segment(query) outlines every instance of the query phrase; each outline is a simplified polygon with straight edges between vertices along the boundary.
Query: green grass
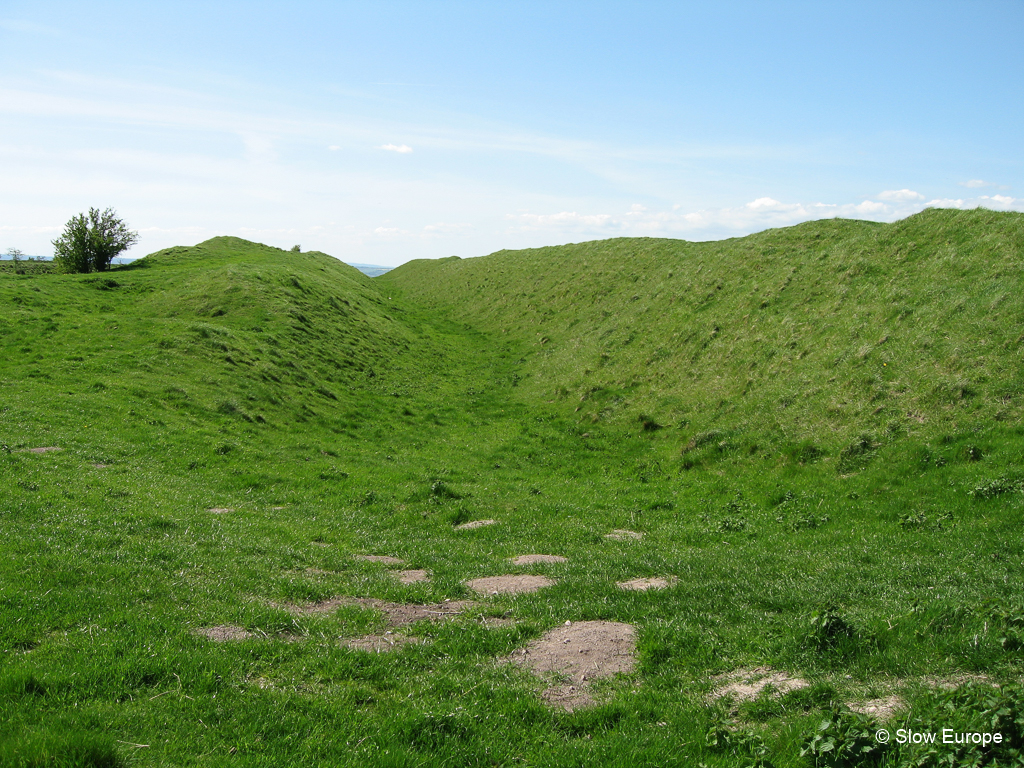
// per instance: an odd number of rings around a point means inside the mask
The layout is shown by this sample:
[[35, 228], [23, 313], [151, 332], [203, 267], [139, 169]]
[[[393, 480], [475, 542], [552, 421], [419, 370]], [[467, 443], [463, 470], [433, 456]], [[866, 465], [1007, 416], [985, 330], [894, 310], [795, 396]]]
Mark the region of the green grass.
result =
[[[373, 280], [321, 253], [294, 254], [227, 237], [164, 251], [101, 275], [0, 274], [0, 723], [0, 765], [660, 765], [813, 764], [805, 748], [823, 720], [852, 745], [858, 728], [843, 704], [900, 692], [916, 728], [958, 727], [1010, 706], [968, 686], [952, 706], [926, 680], [979, 675], [1007, 684], [1022, 676], [1024, 452], [1020, 422], [1023, 216], [930, 211], [894, 225], [823, 221], [719, 243], [623, 240], [408, 265]], [[638, 628], [638, 668], [631, 676], [600, 684], [604, 704], [578, 714], [548, 710], [537, 697], [539, 682], [501, 660], [554, 626], [593, 618], [629, 622]], [[490, 598], [454, 622], [410, 628], [426, 642], [379, 656], [344, 648], [338, 640], [384, 630], [379, 612], [351, 606], [326, 615], [294, 615], [280, 606], [344, 595], [423, 603], [470, 597], [465, 580], [511, 572], [546, 573], [559, 583], [535, 595]], [[765, 664], [805, 677], [813, 689], [732, 709], [706, 703], [714, 675]], [[434, 575], [430, 583], [403, 586], [357, 554], [392, 554]], [[623, 592], [615, 581], [672, 574], [676, 585], [650, 594]], [[214, 644], [194, 630], [221, 624], [243, 625], [254, 638]], [[568, 563], [515, 568], [507, 558], [533, 552], [565, 555]], [[644, 532], [641, 541], [611, 542], [603, 536], [616, 527]], [[891, 764], [921, 759], [921, 752], [894, 748], [880, 756]], [[483, 517], [500, 524], [463, 532], [454, 525]], [[515, 618], [512, 625], [486, 628], [479, 615]]]

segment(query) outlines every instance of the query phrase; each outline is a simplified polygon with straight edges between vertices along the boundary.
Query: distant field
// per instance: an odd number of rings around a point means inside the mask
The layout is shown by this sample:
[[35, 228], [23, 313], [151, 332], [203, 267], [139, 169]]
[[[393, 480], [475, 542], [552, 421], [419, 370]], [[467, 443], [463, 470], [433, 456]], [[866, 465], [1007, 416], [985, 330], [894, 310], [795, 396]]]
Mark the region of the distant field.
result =
[[[325, 254], [287, 252], [229, 237], [162, 251], [100, 275], [0, 274], [0, 723], [0, 765], [147, 766], [1016, 765], [1024, 745], [1021, 681], [1024, 644], [1024, 431], [1021, 420], [1024, 325], [1024, 215], [929, 211], [893, 225], [828, 220], [717, 243], [630, 239], [408, 264], [373, 279]], [[899, 744], [898, 729], [937, 732], [1000, 732], [1001, 744]]]

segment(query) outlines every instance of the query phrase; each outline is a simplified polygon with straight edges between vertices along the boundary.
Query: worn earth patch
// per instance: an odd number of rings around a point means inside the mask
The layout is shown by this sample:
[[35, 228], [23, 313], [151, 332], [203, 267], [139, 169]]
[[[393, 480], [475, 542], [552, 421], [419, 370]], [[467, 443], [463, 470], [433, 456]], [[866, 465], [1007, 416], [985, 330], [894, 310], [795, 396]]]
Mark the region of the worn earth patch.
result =
[[420, 643], [419, 639], [403, 635], [397, 635], [391, 632], [387, 632], [382, 635], [367, 635], [362, 637], [343, 640], [342, 645], [349, 648], [374, 653], [383, 653], [395, 650], [405, 645]]
[[515, 565], [529, 565], [543, 563], [543, 564], [568, 562], [566, 557], [554, 555], [536, 554], [525, 554], [512, 559], [511, 562]]
[[395, 557], [383, 555], [354, 555], [354, 559], [364, 560], [364, 561], [380, 563], [388, 565], [398, 565], [403, 563], [403, 560]]
[[293, 613], [304, 614], [319, 614], [332, 612], [343, 606], [359, 606], [380, 610], [386, 617], [387, 626], [393, 628], [413, 623], [424, 619], [441, 620], [454, 617], [476, 605], [473, 601], [447, 601], [442, 603], [425, 605], [394, 603], [371, 598], [356, 598], [344, 596], [302, 606], [287, 603], [282, 606]]
[[642, 533], [625, 529], [615, 529], [611, 533], [604, 535], [607, 540], [621, 541], [640, 540], [644, 537]]
[[411, 584], [430, 581], [430, 576], [427, 570], [417, 569], [415, 570], [405, 570], [399, 571], [394, 574], [402, 584], [406, 585]]
[[496, 524], [498, 521], [491, 519], [485, 519], [481, 520], [476, 520], [467, 522], [457, 526], [455, 526], [455, 530], [469, 530]]
[[723, 683], [710, 694], [709, 699], [716, 700], [730, 697], [739, 703], [756, 699], [769, 685], [775, 696], [780, 696], [794, 690], [807, 687], [809, 683], [805, 680], [768, 667], [758, 667], [751, 669], [741, 669], [714, 677], [715, 681]]
[[507, 574], [499, 576], [484, 577], [467, 581], [466, 585], [471, 589], [479, 593], [488, 594], [516, 594], [533, 592], [545, 587], [555, 585], [555, 581], [544, 576]]
[[872, 716], [881, 721], [891, 720], [898, 712], [906, 709], [906, 703], [900, 696], [892, 695], [887, 697], [872, 699], [866, 701], [849, 703], [849, 709], [858, 713]]
[[558, 680], [542, 693], [542, 698], [548, 703], [571, 711], [594, 704], [589, 685], [590, 681], [632, 671], [636, 663], [635, 628], [629, 624], [605, 621], [583, 621], [564, 625], [551, 630], [511, 655], [510, 661], [540, 676]]
[[669, 587], [677, 582], [676, 577], [650, 577], [646, 578], [638, 578], [626, 581], [616, 583], [620, 589], [634, 591], [646, 591], [650, 589], [661, 589]]
[[216, 642], [239, 641], [256, 636], [242, 627], [235, 625], [219, 625], [211, 627], [197, 629], [196, 633]]
[[224, 514], [229, 513], [235, 511], [234, 508], [228, 507], [213, 507], [206, 510], [206, 511], [211, 513], [220, 514]]

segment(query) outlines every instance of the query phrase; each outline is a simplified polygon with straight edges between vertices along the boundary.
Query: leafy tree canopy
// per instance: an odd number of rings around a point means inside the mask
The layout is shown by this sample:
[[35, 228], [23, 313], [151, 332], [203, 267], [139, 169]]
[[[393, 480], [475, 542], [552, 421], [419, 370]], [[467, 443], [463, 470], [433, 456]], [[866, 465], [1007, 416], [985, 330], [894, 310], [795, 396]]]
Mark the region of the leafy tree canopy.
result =
[[118, 218], [114, 210], [109, 208], [102, 212], [91, 207], [88, 214], [79, 214], [69, 220], [62, 235], [53, 242], [55, 253], [54, 261], [61, 272], [83, 273], [107, 270], [112, 259], [138, 242], [138, 234], [128, 229], [125, 223]]

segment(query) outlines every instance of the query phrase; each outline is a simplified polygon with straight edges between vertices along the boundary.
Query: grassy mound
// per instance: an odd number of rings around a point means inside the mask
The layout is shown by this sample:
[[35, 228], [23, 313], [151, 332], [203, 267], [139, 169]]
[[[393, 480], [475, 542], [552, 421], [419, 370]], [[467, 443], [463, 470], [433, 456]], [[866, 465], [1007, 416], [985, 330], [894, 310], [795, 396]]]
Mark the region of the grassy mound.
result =
[[659, 425], [678, 429], [681, 445], [698, 446], [727, 437], [736, 446], [770, 445], [785, 450], [839, 450], [865, 433], [880, 434], [913, 430], [934, 436], [968, 422], [1019, 421], [1024, 390], [1024, 339], [1019, 322], [1024, 315], [1024, 216], [1014, 213], [930, 210], [891, 225], [839, 220], [820, 221], [712, 244], [650, 239], [619, 239], [517, 252], [499, 252], [483, 258], [412, 262], [381, 278], [409, 298], [498, 335], [520, 339], [530, 345], [524, 385], [535, 398], [563, 400], [588, 421], [638, 422], [650, 430]]

